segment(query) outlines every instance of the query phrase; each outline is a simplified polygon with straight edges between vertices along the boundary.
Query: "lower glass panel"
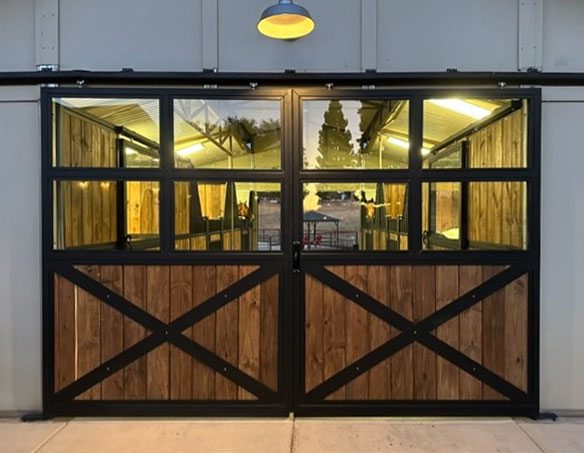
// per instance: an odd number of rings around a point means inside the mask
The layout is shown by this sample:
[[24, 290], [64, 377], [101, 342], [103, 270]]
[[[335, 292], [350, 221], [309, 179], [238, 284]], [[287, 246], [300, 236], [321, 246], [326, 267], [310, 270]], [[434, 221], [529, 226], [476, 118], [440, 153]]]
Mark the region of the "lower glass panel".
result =
[[407, 184], [379, 182], [365, 183], [339, 183], [318, 182], [304, 184], [303, 197], [303, 248], [310, 251], [343, 250], [407, 250]]
[[501, 249], [527, 249], [526, 199], [527, 182], [497, 182], [453, 182], [423, 183], [422, 217], [423, 227], [423, 248], [433, 250], [462, 249], [484, 250]]
[[281, 183], [247, 182], [206, 182], [182, 181], [174, 183], [175, 213], [175, 250], [240, 251], [281, 251]]
[[125, 182], [107, 181], [54, 181], [53, 186], [54, 231], [53, 248], [62, 250], [91, 249], [159, 250], [159, 183], [151, 181], [129, 181]]

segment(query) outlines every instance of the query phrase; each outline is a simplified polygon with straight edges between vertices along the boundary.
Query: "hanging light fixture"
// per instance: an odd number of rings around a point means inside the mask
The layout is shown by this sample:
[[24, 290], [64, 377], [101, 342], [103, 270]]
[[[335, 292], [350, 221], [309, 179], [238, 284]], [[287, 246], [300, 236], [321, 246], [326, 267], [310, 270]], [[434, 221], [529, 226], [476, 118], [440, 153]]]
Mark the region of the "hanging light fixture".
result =
[[258, 31], [264, 35], [276, 39], [293, 40], [307, 35], [312, 32], [315, 27], [315, 23], [308, 12], [304, 7], [293, 4], [293, 0], [279, 0], [278, 4], [269, 7], [263, 12], [257, 25]]

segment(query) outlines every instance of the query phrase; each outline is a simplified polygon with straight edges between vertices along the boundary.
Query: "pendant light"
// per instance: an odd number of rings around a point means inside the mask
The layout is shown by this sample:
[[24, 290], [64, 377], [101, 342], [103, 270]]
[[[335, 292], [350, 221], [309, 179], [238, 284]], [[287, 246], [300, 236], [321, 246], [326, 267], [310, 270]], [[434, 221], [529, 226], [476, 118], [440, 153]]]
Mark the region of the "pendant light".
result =
[[293, 0], [279, 0], [278, 4], [269, 7], [263, 12], [257, 25], [258, 31], [264, 35], [276, 39], [293, 40], [307, 35], [313, 31], [315, 24], [309, 13], [304, 7], [293, 4]]

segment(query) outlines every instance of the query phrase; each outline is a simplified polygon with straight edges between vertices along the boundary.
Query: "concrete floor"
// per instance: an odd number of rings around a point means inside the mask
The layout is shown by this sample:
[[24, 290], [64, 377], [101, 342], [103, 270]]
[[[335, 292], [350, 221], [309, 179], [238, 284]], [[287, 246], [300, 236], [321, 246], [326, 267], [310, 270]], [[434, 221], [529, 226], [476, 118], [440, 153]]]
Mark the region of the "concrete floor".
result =
[[14, 419], [0, 419], [0, 453], [181, 453], [204, 452], [342, 452], [441, 453], [584, 453], [584, 418], [564, 418], [554, 422], [536, 422], [520, 419], [393, 419], [374, 418], [370, 419], [267, 419], [256, 420], [146, 419], [77, 419], [23, 424]]

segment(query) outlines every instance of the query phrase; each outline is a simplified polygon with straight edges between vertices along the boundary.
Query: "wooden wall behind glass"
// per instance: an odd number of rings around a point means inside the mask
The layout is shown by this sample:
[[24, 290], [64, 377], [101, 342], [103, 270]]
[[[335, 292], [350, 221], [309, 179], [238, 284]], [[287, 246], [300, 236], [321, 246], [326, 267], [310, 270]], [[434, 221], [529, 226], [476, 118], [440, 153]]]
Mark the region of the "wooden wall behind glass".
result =
[[159, 167], [159, 102], [153, 99], [63, 98], [53, 100], [52, 110], [54, 135], [52, 157], [54, 166], [65, 167]]

